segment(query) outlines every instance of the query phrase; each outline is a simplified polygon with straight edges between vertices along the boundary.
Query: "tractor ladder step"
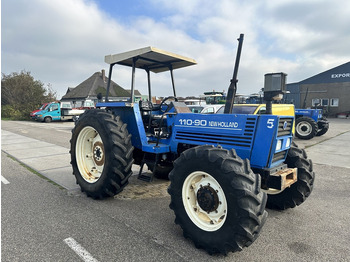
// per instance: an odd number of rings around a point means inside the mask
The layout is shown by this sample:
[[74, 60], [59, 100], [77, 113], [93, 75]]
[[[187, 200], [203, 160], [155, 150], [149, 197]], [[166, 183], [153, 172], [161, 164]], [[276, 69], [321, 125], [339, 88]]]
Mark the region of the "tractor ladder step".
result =
[[[144, 181], [148, 182], [152, 182], [156, 168], [157, 165], [159, 161], [159, 154], [156, 154], [154, 160], [154, 155], [145, 153], [141, 162], [141, 167], [138, 175], [138, 179]], [[142, 171], [145, 164], [148, 164], [146, 163], [154, 165], [153, 166], [153, 168], [152, 173], [148, 174], [142, 174]]]
[[152, 182], [153, 180], [153, 176], [152, 172], [151, 174], [140, 174], [139, 172], [138, 179], [146, 182]]
[[153, 180], [153, 172], [151, 173], [142, 173], [144, 165], [147, 163], [147, 160], [144, 158], [141, 163], [141, 165], [138, 176], [138, 179], [146, 182], [152, 182]]

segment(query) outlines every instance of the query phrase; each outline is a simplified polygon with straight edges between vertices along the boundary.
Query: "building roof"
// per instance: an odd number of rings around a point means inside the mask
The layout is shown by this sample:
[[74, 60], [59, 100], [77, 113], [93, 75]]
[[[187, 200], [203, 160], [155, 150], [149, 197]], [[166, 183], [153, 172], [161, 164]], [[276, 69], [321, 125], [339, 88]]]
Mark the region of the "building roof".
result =
[[[106, 95], [106, 91], [108, 78], [105, 75], [105, 71], [103, 70], [100, 72], [96, 72], [91, 76], [73, 89], [69, 88], [66, 93], [62, 98], [62, 100], [69, 99], [84, 99], [90, 97], [96, 97], [99, 92], [104, 96]], [[109, 97], [130, 97], [130, 93], [114, 82], [112, 80], [109, 92]]]
[[[142, 95], [139, 91], [135, 89], [134, 91], [134, 95], [137, 96], [142, 96]], [[126, 89], [126, 90], [129, 94], [130, 96], [131, 92], [131, 89]]]
[[[297, 82], [297, 84], [308, 84], [329, 83], [350, 82], [350, 62], [348, 62], [343, 64], [315, 75], [299, 82]], [[295, 84], [296, 83], [291, 83], [291, 84]]]

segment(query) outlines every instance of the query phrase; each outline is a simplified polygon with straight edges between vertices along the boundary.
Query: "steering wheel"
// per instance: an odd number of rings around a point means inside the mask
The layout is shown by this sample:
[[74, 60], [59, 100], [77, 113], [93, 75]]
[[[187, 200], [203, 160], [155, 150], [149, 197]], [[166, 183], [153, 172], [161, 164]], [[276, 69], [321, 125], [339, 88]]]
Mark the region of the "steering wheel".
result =
[[167, 107], [163, 112], [162, 108], [162, 105], [165, 104], [166, 101], [170, 99], [174, 99], [177, 103], [178, 99], [177, 98], [173, 96], [168, 96], [170, 97], [165, 97], [161, 102], [159, 106], [159, 110], [163, 113], [165, 113], [169, 106], [170, 105], [166, 104], [167, 106]]

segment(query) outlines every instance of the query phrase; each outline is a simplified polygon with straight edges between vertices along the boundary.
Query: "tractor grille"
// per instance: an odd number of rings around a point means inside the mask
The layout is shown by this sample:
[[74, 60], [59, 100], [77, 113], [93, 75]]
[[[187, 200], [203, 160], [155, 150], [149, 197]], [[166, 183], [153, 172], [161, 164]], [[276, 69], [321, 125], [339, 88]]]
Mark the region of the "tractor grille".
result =
[[272, 163], [276, 162], [280, 160], [283, 160], [287, 151], [280, 151], [282, 152], [275, 153], [273, 156]]
[[244, 128], [243, 136], [225, 134], [211, 133], [196, 132], [192, 131], [188, 132], [184, 131], [177, 131], [175, 135], [175, 139], [186, 141], [190, 144], [191, 142], [198, 143], [227, 145], [245, 148], [250, 148], [252, 143], [253, 138], [256, 124], [256, 118], [247, 118], [246, 124]]
[[292, 131], [293, 125], [293, 119], [291, 118], [280, 118], [279, 121], [277, 137], [285, 136], [286, 135], [290, 135]]

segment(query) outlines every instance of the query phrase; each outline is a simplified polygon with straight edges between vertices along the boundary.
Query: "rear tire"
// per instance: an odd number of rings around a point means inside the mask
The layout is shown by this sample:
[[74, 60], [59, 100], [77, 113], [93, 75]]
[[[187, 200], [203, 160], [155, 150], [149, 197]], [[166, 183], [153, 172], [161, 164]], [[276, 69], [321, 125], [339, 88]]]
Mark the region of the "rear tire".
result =
[[318, 129], [317, 124], [312, 118], [306, 117], [300, 117], [296, 119], [295, 134], [298, 138], [307, 140], [313, 138], [316, 134]]
[[131, 136], [126, 128], [126, 124], [121, 121], [119, 117], [100, 109], [88, 110], [80, 117], [72, 131], [71, 148], [71, 162], [76, 179], [81, 188], [81, 190], [94, 199], [102, 199], [107, 197], [111, 197], [121, 192], [128, 183], [128, 180], [132, 173], [131, 168], [133, 161], [133, 147], [131, 144]]
[[297, 177], [297, 181], [288, 188], [278, 194], [268, 194], [267, 207], [269, 208], [283, 210], [288, 208], [292, 208], [303, 203], [311, 193], [313, 189], [315, 174], [313, 171], [312, 161], [308, 159], [305, 150], [301, 149], [294, 143], [293, 143], [289, 151], [285, 162], [289, 168], [297, 168], [298, 173]]
[[171, 183], [168, 189], [171, 199], [170, 207], [175, 213], [175, 223], [180, 225], [186, 238], [190, 238], [197, 248], [202, 248], [210, 254], [218, 253], [225, 254], [231, 251], [240, 251], [244, 247], [249, 246], [258, 236], [261, 229], [267, 218], [267, 214], [265, 210], [266, 196], [260, 189], [260, 176], [251, 172], [249, 160], [243, 160], [237, 156], [234, 150], [230, 151], [212, 146], [199, 146], [184, 151], [174, 164], [174, 168], [169, 175]]
[[319, 130], [318, 131], [316, 135], [317, 136], [321, 136], [325, 134], [325, 132], [326, 134], [329, 128], [329, 126], [328, 126], [326, 127], [325, 127]]
[[[328, 130], [329, 129], [329, 125], [328, 121], [324, 118], [323, 117], [319, 123], [318, 121], [318, 128], [319, 128], [317, 132], [316, 136], [321, 136], [325, 134]], [[326, 121], [328, 122], [325, 122]]]

